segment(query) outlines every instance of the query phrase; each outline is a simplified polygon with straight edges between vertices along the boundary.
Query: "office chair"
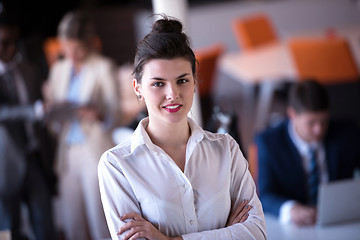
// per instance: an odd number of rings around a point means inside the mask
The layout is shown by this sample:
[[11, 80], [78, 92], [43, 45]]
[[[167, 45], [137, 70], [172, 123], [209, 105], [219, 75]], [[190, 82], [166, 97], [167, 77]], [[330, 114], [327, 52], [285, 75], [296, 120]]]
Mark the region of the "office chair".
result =
[[223, 52], [224, 52], [225, 48], [224, 44], [220, 43], [217, 43], [207, 47], [195, 50], [195, 56], [198, 61], [199, 65], [197, 71], [198, 85], [198, 89], [200, 97], [203, 97], [211, 94], [212, 89], [214, 84], [214, 80], [217, 66], [217, 61]]
[[249, 144], [248, 149], [248, 160], [247, 158], [249, 165], [249, 170], [255, 182], [256, 183], [257, 183], [258, 173], [258, 162], [257, 151], [257, 147], [256, 143], [253, 142]]
[[294, 61], [298, 74], [299, 80], [311, 78], [316, 80], [324, 84], [331, 84], [358, 81], [359, 73], [347, 42], [344, 38], [291, 38], [288, 43], [289, 49]]
[[232, 30], [236, 38], [238, 44], [240, 48], [245, 50], [249, 50], [271, 43], [278, 41], [278, 37], [276, 32], [269, 17], [264, 13], [257, 13], [259, 14], [250, 15], [245, 17], [241, 17], [237, 18], [232, 21]]
[[47, 64], [49, 67], [60, 58], [61, 58], [62, 54], [62, 52], [60, 44], [57, 38], [58, 37], [49, 37], [45, 39], [43, 45], [43, 49], [45, 56]]
[[198, 84], [197, 88], [199, 95], [200, 99], [204, 125], [206, 125], [207, 120], [210, 118], [211, 113], [213, 104], [212, 95], [213, 88], [215, 81], [215, 74], [217, 70], [217, 62], [222, 53], [225, 51], [225, 47], [223, 43], [216, 43], [209, 46], [195, 50], [195, 56], [199, 63], [197, 71], [197, 78]]

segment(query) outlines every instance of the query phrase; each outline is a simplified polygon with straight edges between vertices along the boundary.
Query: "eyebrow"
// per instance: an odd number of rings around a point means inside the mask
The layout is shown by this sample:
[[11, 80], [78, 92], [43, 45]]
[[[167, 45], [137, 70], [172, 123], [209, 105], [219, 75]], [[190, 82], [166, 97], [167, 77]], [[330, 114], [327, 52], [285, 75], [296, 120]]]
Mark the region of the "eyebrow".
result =
[[[190, 75], [189, 73], [185, 73], [177, 77], [175, 78], [178, 79], [179, 79], [184, 77]], [[150, 79], [157, 80], [165, 81], [165, 79], [158, 77], [154, 77]]]

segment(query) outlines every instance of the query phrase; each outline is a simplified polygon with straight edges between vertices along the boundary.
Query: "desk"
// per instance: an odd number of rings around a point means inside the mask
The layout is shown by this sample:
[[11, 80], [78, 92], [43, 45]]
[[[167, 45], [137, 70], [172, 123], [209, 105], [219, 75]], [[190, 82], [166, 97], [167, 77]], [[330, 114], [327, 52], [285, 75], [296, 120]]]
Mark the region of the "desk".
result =
[[[254, 124], [254, 130], [260, 130], [264, 127], [267, 120], [269, 108], [272, 101], [273, 93], [278, 84], [285, 81], [296, 81], [298, 77], [296, 68], [285, 39], [276, 43], [267, 45], [251, 51], [245, 51], [241, 52], [224, 54], [219, 61], [219, 70], [230, 76], [233, 79], [242, 84], [244, 90], [242, 90], [247, 108], [245, 114], [251, 113], [251, 118], [255, 119]], [[326, 36], [331, 37], [336, 37], [338, 36], [345, 37], [348, 41], [359, 70], [360, 72], [360, 26], [349, 26], [351, 27], [334, 28], [330, 30], [313, 31], [300, 33], [293, 33], [290, 37], [322, 37]], [[256, 87], [259, 87], [259, 93], [258, 98], [256, 98]], [[258, 99], [258, 105], [256, 102]]]
[[277, 80], [283, 78], [293, 78], [297, 76], [296, 70], [290, 53], [285, 42], [277, 42], [279, 43], [274, 43], [249, 51], [230, 53], [225, 54], [220, 58], [219, 63], [220, 69], [230, 75], [235, 79], [244, 83], [251, 84], [258, 84], [270, 80]]
[[332, 240], [360, 240], [360, 221], [341, 224], [333, 225], [322, 227], [298, 227], [291, 225], [283, 225], [278, 222], [277, 218], [270, 215], [266, 215], [265, 218], [267, 233], [268, 240]]

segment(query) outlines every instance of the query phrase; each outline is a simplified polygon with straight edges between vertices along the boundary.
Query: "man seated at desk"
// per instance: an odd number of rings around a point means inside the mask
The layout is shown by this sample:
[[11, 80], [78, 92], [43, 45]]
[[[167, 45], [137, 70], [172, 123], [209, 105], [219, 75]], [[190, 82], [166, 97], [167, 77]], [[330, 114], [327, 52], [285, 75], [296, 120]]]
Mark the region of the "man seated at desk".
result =
[[265, 213], [269, 213], [279, 217], [281, 223], [293, 223], [300, 226], [307, 226], [316, 224], [316, 211], [317, 191], [319, 183], [343, 179], [352, 178], [354, 170], [360, 166], [360, 134], [356, 125], [343, 124], [339, 125], [334, 122], [329, 121], [329, 101], [325, 88], [316, 82], [311, 80], [295, 83], [290, 90], [287, 112], [289, 119], [275, 127], [267, 129], [256, 135], [255, 139], [258, 149], [259, 173], [259, 194]]

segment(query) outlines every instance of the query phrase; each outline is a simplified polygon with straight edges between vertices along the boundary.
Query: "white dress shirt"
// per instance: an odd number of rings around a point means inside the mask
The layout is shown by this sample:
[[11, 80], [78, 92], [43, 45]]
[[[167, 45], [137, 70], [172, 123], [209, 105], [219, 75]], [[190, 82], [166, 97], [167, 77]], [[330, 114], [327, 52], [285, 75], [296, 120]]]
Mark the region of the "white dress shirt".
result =
[[[297, 133], [291, 121], [289, 121], [288, 128], [289, 135], [294, 144], [298, 151], [302, 159], [303, 168], [308, 175], [310, 171], [310, 165], [311, 161], [310, 156], [310, 149], [315, 148], [316, 150], [318, 166], [319, 170], [320, 178], [319, 178], [321, 183], [328, 182], [328, 173], [325, 158], [325, 150], [324, 146], [322, 142], [316, 142], [308, 143], [301, 139]], [[284, 202], [281, 206], [279, 216], [280, 222], [287, 224], [292, 223], [290, 212], [296, 201], [291, 200]]]
[[[124, 223], [119, 218], [126, 213], [137, 212], [159, 229], [163, 233], [168, 236], [182, 236], [184, 240], [189, 239], [266, 239], [264, 216], [262, 206], [257, 196], [254, 182], [248, 170], [248, 164], [235, 140], [229, 134], [216, 134], [205, 131], [196, 124], [192, 119], [188, 118], [188, 122], [191, 129], [191, 135], [187, 143], [184, 173], [169, 156], [160, 148], [152, 143], [145, 130], [149, 121], [146, 117], [140, 122], [131, 139], [122, 143], [107, 151], [101, 157], [98, 168], [101, 197], [109, 229], [113, 240], [122, 238], [116, 234]], [[239, 204], [242, 200], [249, 200], [252, 207], [248, 219], [244, 222], [225, 227], [231, 208]]]

